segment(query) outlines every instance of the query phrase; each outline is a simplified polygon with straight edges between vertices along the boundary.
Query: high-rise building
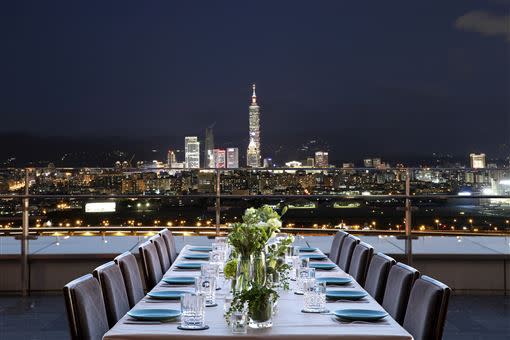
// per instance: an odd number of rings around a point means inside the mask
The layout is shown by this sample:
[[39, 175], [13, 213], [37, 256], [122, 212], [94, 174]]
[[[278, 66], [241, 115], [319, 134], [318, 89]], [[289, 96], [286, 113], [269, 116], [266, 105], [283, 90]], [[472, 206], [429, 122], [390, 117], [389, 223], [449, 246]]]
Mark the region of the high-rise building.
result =
[[194, 136], [185, 137], [185, 168], [200, 168], [200, 142], [198, 141], [198, 137]]
[[470, 164], [471, 168], [479, 169], [487, 167], [486, 166], [486, 155], [482, 153], [480, 154], [471, 153], [470, 156]]
[[315, 152], [315, 166], [318, 167], [328, 167], [329, 159], [329, 153], [324, 151], [319, 151]]
[[306, 161], [306, 167], [314, 168], [313, 167], [315, 166], [315, 159], [312, 157], [308, 157]]
[[204, 168], [213, 168], [215, 167], [213, 150], [214, 148], [214, 142], [213, 125], [211, 126], [206, 128], [205, 133], [204, 157]]
[[168, 167], [172, 167], [172, 164], [176, 163], [176, 156], [174, 151], [172, 150], [168, 150], [167, 157], [167, 165]]
[[372, 168], [373, 166], [373, 162], [371, 158], [367, 159], [364, 159], [364, 167], [368, 168]]
[[226, 151], [223, 149], [213, 149], [214, 167], [217, 168], [225, 168], [226, 166]]
[[227, 164], [227, 168], [238, 168], [239, 166], [239, 152], [238, 148], [227, 148], [226, 152]]
[[260, 108], [257, 103], [257, 99], [255, 89], [255, 83], [252, 87], [253, 89], [251, 106], [250, 104], [249, 109], [249, 143], [247, 151], [247, 167], [260, 167], [261, 159], [260, 146]]
[[275, 166], [274, 162], [273, 162], [272, 158], [264, 158], [263, 161], [263, 167], [266, 168], [270, 168]]

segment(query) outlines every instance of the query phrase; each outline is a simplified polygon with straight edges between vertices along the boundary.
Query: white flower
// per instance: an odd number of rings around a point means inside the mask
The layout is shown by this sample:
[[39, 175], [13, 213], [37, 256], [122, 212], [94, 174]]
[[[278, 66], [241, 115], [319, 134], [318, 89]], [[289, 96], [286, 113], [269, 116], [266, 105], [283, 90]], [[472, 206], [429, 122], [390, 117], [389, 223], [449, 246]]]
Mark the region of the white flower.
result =
[[266, 223], [272, 227], [279, 228], [281, 228], [282, 224], [282, 223], [279, 219], [275, 218], [270, 218]]

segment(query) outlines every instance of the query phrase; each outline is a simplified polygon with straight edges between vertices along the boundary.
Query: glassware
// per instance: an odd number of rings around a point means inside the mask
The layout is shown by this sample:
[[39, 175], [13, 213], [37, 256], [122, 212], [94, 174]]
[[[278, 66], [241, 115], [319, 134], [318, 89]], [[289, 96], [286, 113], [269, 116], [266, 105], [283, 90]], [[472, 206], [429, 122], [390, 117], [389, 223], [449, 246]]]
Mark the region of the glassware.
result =
[[196, 294], [204, 295], [206, 300], [206, 306], [216, 306], [216, 276], [200, 276], [195, 279]]
[[218, 277], [219, 275], [219, 265], [215, 263], [209, 263], [205, 264], [202, 264], [201, 267], [201, 275], [204, 276], [211, 276]]
[[301, 259], [300, 257], [301, 267], [304, 268], [308, 268], [309, 266], [309, 260], [311, 260], [307, 257], [302, 257]]
[[256, 305], [258, 309], [249, 309], [249, 328], [267, 328], [272, 327], [273, 305], [270, 297], [268, 295], [266, 301], [259, 301]]
[[232, 313], [230, 321], [231, 321], [231, 329], [233, 334], [246, 334], [247, 332], [247, 314], [245, 310], [241, 310], [243, 311], [235, 311]]
[[206, 299], [205, 295], [201, 294], [186, 293], [181, 296], [181, 327], [187, 329], [199, 329], [205, 327], [205, 311]]
[[210, 254], [210, 263], [218, 265], [219, 269], [219, 273], [222, 273], [223, 271], [225, 259], [225, 253], [221, 250], [213, 250]]
[[235, 290], [238, 291], [242, 291], [248, 289], [249, 285], [250, 275], [250, 258], [251, 257], [239, 255], [237, 263], [236, 278], [236, 283]]
[[266, 265], [265, 256], [264, 252], [259, 252], [259, 253], [252, 255], [251, 254], [250, 273], [251, 279], [258, 283], [262, 285], [265, 284], [266, 280], [266, 274], [267, 270]]
[[299, 256], [293, 256], [291, 257], [292, 265], [292, 269], [290, 272], [290, 279], [294, 281], [295, 281], [297, 277], [297, 273], [300, 268], [301, 268], [301, 264]]
[[309, 279], [315, 279], [315, 269], [313, 268], [300, 268], [298, 271], [296, 288], [295, 293], [298, 294], [302, 294], [304, 293], [303, 284], [304, 280]]
[[308, 312], [319, 313], [325, 311], [326, 307], [326, 282], [318, 282], [313, 278], [308, 278], [303, 280], [304, 302], [304, 306], [303, 311]]

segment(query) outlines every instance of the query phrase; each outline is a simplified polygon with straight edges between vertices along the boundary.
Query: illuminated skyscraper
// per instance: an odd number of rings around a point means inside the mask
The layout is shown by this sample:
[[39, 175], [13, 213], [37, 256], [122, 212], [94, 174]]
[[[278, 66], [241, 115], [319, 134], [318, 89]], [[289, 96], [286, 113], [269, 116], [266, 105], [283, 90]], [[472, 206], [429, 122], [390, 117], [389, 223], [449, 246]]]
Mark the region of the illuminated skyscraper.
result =
[[483, 154], [479, 154], [471, 153], [470, 156], [470, 164], [471, 168], [479, 169], [487, 167], [486, 166], [486, 155], [482, 153]]
[[200, 168], [200, 144], [197, 137], [193, 137], [189, 136], [185, 138], [185, 168]]
[[239, 153], [238, 148], [227, 148], [226, 152], [227, 162], [227, 168], [238, 168], [239, 166]]
[[169, 150], [167, 154], [167, 165], [168, 167], [172, 167], [172, 164], [176, 163], [176, 156], [174, 151], [173, 150]]
[[226, 153], [224, 149], [213, 149], [214, 161], [214, 167], [217, 168], [225, 168], [226, 166]]
[[318, 167], [328, 167], [328, 161], [329, 163], [328, 157], [329, 159], [329, 153], [324, 151], [317, 151], [315, 154], [315, 166]]
[[211, 126], [206, 128], [205, 133], [204, 157], [204, 168], [215, 168], [213, 151], [214, 147], [214, 139], [213, 128], [214, 124]]
[[247, 151], [247, 167], [260, 167], [261, 160], [260, 147], [260, 108], [257, 103], [257, 99], [255, 89], [255, 84], [251, 87], [253, 88], [252, 101], [249, 107], [249, 143]]

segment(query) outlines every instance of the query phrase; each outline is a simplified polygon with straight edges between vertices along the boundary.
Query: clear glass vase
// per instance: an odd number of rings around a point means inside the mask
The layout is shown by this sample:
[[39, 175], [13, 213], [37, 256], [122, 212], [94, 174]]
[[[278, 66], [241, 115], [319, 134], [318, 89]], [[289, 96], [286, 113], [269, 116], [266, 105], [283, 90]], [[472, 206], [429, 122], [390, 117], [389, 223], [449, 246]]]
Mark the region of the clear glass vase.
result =
[[255, 304], [254, 303], [254, 307], [249, 308], [249, 328], [267, 328], [272, 327], [273, 305], [269, 296], [266, 301]]
[[251, 279], [255, 282], [260, 285], [264, 285], [266, 282], [267, 273], [266, 266], [266, 261], [264, 252], [259, 252], [251, 256], [250, 262], [250, 267]]
[[248, 256], [239, 256], [238, 260], [237, 265], [235, 288], [236, 291], [241, 291], [245, 290], [249, 288], [250, 275], [251, 267], [251, 258]]

